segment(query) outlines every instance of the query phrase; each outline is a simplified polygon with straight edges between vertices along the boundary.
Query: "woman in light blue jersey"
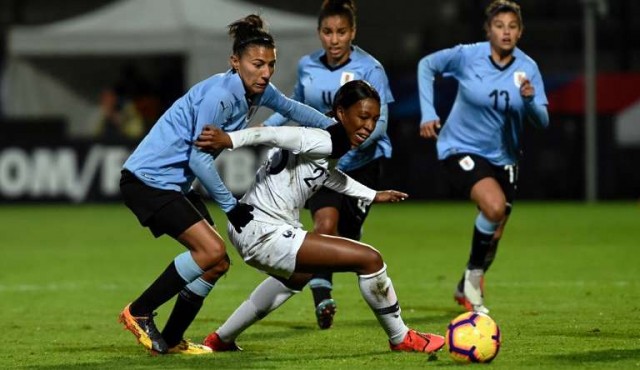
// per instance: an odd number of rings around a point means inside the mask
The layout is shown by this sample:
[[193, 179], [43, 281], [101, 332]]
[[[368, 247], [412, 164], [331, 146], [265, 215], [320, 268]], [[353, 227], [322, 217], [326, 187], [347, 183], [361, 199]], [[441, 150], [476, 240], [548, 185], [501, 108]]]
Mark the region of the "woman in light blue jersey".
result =
[[[485, 29], [488, 41], [469, 45], [462, 45], [436, 52], [425, 57], [418, 63], [418, 79], [422, 117], [419, 135], [428, 139], [437, 139], [438, 157], [453, 185], [476, 204], [479, 210], [475, 222], [470, 255], [465, 272], [455, 291], [454, 299], [468, 310], [488, 312], [484, 304], [483, 290], [485, 273], [495, 258], [497, 247], [507, 221], [516, 192], [519, 140], [524, 124], [528, 122], [537, 127], [548, 127], [547, 101], [541, 75], [535, 62], [516, 46], [523, 33], [523, 23], [519, 5], [512, 1], [504, 0], [495, 0], [486, 9]], [[457, 97], [446, 123], [442, 128], [433, 106], [433, 82], [435, 74], [444, 74], [456, 78], [459, 83]]]
[[[391, 143], [387, 134], [388, 110], [387, 105], [394, 101], [383, 66], [376, 59], [360, 48], [352, 44], [356, 34], [356, 6], [352, 0], [325, 0], [322, 4], [318, 20], [318, 35], [323, 48], [301, 58], [298, 67], [298, 77], [292, 98], [309, 105], [323, 112], [329, 112], [336, 93], [340, 87], [348, 81], [361, 79], [370, 83], [381, 95], [381, 115], [375, 130], [369, 139], [360, 147], [350, 151], [339, 160], [338, 167], [353, 178], [366, 185], [374, 188], [378, 187], [382, 160], [391, 156]], [[335, 192], [324, 187], [308, 201], [307, 206], [310, 210], [314, 221], [314, 231], [330, 235], [338, 235], [360, 241], [362, 227], [370, 208], [357, 200]], [[310, 282], [318, 325], [322, 330], [331, 327], [336, 308], [336, 302], [331, 298], [332, 274], [324, 273], [315, 276]], [[283, 125], [288, 120], [277, 113], [263, 123], [268, 126]]]
[[[227, 132], [246, 128], [252, 115], [259, 106], [266, 106], [291, 118], [309, 125], [330, 125], [333, 121], [316, 110], [284, 96], [270, 82], [276, 63], [275, 43], [273, 37], [263, 29], [263, 21], [258, 15], [250, 15], [231, 24], [228, 30], [234, 41], [230, 60], [231, 70], [208, 78], [192, 87], [165, 112], [124, 164], [120, 185], [124, 202], [137, 217], [141, 225], [148, 227], [156, 238], [166, 233], [189, 250], [177, 256], [154, 282], [120, 313], [120, 320], [137, 338], [142, 345], [156, 353], [202, 354], [211, 352], [209, 348], [184, 340], [183, 334], [197, 314], [216, 281], [229, 269], [229, 261], [223, 240], [213, 226], [213, 221], [202, 199], [191, 187], [197, 177], [210, 195], [221, 207], [238, 232], [252, 219], [251, 207], [238, 202], [223, 184], [215, 168], [214, 155], [199, 150], [193, 143], [206, 125], [213, 125]], [[161, 334], [155, 325], [153, 311], [178, 294], [175, 306]], [[131, 261], [133, 267], [145, 261]]]

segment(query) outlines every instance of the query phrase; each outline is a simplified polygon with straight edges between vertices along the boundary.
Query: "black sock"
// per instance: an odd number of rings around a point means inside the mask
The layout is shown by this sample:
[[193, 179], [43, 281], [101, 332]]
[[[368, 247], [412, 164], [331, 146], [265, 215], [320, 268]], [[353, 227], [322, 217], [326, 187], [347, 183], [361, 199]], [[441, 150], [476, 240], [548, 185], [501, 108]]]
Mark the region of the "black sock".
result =
[[465, 272], [463, 272], [462, 276], [458, 284], [457, 288], [458, 292], [464, 292], [464, 286], [465, 276]]
[[192, 292], [186, 287], [178, 294], [174, 307], [162, 332], [162, 335], [166, 342], [169, 348], [173, 347], [179, 343], [184, 338], [184, 334], [197, 315], [203, 304], [204, 298]]
[[[331, 288], [325, 287], [315, 287], [311, 289], [315, 306], [318, 306], [323, 300], [327, 299], [331, 299]], [[313, 279], [323, 279], [328, 281], [332, 284], [332, 279], [333, 273], [318, 273], [313, 276]]]
[[493, 234], [485, 234], [479, 231], [477, 227], [474, 227], [474, 231], [473, 235], [471, 251], [468, 264], [468, 269], [481, 269], [483, 268], [489, 247], [493, 238]]
[[130, 311], [133, 316], [148, 316], [161, 305], [169, 300], [179, 292], [187, 284], [177, 272], [174, 262], [172, 262], [157, 279], [130, 305]]
[[486, 254], [483, 266], [483, 270], [486, 272], [492, 264], [495, 258], [497, 251], [499, 240], [500, 239], [493, 239], [490, 244]]

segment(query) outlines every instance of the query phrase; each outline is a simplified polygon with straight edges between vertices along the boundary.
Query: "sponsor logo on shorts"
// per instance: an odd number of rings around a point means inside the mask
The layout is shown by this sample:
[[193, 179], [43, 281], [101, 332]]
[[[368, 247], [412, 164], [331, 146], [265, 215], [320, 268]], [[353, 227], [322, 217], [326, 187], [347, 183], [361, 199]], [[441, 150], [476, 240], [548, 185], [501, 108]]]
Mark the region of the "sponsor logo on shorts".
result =
[[462, 169], [466, 171], [471, 171], [475, 166], [475, 164], [473, 160], [470, 156], [466, 156], [459, 160], [459, 164]]
[[286, 238], [290, 238], [294, 236], [294, 235], [293, 231], [289, 230], [285, 231], [282, 235]]

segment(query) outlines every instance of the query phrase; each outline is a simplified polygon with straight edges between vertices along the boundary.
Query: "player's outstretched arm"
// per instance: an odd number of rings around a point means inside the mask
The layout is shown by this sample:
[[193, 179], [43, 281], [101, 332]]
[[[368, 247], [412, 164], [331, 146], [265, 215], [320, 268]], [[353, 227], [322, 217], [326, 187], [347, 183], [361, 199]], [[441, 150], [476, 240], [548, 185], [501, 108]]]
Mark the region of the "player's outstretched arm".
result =
[[255, 127], [227, 133], [216, 127], [206, 127], [199, 136], [195, 144], [201, 150], [213, 153], [221, 149], [235, 149], [240, 147], [258, 145], [263, 145], [280, 148], [298, 153], [304, 153], [309, 156], [321, 157], [325, 157], [331, 154], [332, 148], [332, 143], [328, 132], [324, 130], [308, 128], [282, 126], [284, 127]]
[[408, 198], [408, 194], [394, 190], [385, 190], [383, 191], [377, 191], [376, 195], [374, 199], [374, 203], [400, 202]]

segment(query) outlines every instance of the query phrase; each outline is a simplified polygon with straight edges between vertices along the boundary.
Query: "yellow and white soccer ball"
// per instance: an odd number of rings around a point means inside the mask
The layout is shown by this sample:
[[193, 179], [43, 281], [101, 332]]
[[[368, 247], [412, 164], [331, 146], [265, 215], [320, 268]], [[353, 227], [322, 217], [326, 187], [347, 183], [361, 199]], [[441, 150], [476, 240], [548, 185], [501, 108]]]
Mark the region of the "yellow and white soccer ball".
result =
[[474, 312], [467, 312], [460, 315], [451, 321], [447, 329], [445, 340], [445, 344], [448, 352], [455, 361], [466, 363], [473, 362], [486, 363], [491, 361], [497, 356], [500, 346], [500, 331], [498, 326], [492, 318], [485, 314]]

